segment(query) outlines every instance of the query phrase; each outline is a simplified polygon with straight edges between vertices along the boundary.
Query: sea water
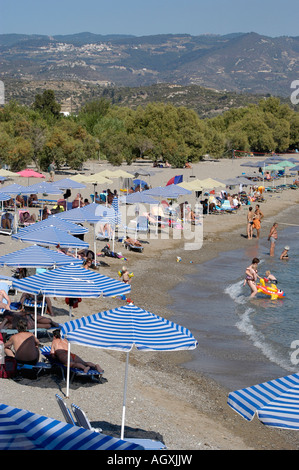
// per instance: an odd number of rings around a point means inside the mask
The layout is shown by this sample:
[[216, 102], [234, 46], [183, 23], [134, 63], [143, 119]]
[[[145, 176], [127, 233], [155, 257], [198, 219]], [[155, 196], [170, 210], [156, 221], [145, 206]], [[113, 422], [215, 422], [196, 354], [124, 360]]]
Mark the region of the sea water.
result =
[[[269, 257], [269, 243], [266, 238], [248, 241], [248, 248], [222, 253], [214, 259], [196, 267], [196, 273], [189, 276], [171, 292], [173, 302], [171, 306], [174, 315], [173, 320], [191, 330], [198, 342], [198, 347], [192, 354], [192, 360], [183, 366], [205, 374], [229, 389], [241, 388], [299, 371], [299, 222], [297, 227], [295, 217], [293, 225], [281, 225], [280, 228], [285, 227], [279, 234], [274, 257]], [[264, 294], [258, 294], [256, 298], [249, 298], [251, 292], [248, 285], [243, 285], [246, 267], [250, 265], [253, 257], [257, 257], [261, 260], [258, 267], [259, 276], [263, 276], [268, 269], [278, 280], [278, 288], [285, 292], [285, 298], [274, 300]], [[290, 247], [288, 260], [280, 260], [279, 257], [285, 245]]]

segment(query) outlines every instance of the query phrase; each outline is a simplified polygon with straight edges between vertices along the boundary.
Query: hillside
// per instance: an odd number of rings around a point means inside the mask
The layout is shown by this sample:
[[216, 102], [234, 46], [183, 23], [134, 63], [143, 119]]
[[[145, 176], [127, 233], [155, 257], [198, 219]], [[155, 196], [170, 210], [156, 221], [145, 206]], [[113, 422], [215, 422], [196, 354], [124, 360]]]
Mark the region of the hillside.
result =
[[283, 37], [271, 38], [253, 33], [239, 33], [222, 36], [216, 35], [162, 35], [138, 37], [115, 35], [104, 36], [90, 33], [81, 33], [72, 35], [63, 36], [20, 35], [16, 34], [0, 35], [0, 79], [6, 83], [8, 79], [34, 80], [38, 82], [51, 80], [58, 81], [77, 81], [105, 86], [128, 87], [147, 87], [154, 84], [169, 83], [183, 86], [198, 85], [204, 87], [240, 93], [267, 94], [289, 97], [291, 82], [299, 77], [299, 37]]

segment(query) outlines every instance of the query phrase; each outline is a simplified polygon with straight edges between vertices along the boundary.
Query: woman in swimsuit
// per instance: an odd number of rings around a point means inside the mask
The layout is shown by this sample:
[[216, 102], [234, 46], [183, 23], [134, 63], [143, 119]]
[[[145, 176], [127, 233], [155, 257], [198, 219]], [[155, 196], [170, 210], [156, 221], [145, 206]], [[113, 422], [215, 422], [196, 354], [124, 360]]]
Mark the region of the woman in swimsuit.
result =
[[258, 277], [259, 277], [257, 273], [257, 267], [260, 260], [257, 258], [252, 259], [252, 264], [248, 267], [247, 268], [245, 272], [246, 276], [244, 283], [244, 286], [247, 282], [251, 290], [251, 293], [250, 298], [254, 297], [257, 293], [257, 289], [256, 282]]

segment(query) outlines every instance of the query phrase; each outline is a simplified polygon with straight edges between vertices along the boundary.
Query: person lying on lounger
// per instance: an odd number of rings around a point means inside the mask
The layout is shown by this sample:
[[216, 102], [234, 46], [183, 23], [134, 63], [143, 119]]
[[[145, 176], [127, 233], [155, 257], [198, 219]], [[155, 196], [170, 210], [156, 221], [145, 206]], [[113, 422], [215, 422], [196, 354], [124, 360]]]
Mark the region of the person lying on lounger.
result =
[[[27, 299], [32, 301], [35, 302], [34, 295], [27, 293], [23, 293], [20, 299], [21, 307], [23, 310], [25, 300]], [[45, 301], [47, 306], [47, 311], [51, 316], [55, 316], [54, 312], [53, 311], [51, 300], [47, 297], [45, 297]], [[37, 302], [41, 302], [43, 298], [43, 297], [40, 293], [37, 297]]]
[[[23, 311], [16, 312], [8, 310], [5, 310], [2, 316], [3, 320], [0, 324], [0, 329], [17, 329], [18, 322], [22, 319], [26, 322], [28, 330], [33, 330], [35, 327], [34, 315], [30, 313]], [[37, 315], [37, 328], [45, 329], [49, 329], [53, 327], [58, 327], [59, 325], [51, 319], [45, 316]]]
[[[68, 343], [67, 339], [62, 339], [59, 329], [53, 331], [53, 339], [51, 347], [51, 355], [55, 358], [59, 360], [63, 365], [67, 366], [68, 348]], [[75, 354], [71, 353], [70, 358], [70, 367], [80, 369], [86, 373], [92, 368], [98, 370], [99, 374], [103, 374], [103, 369], [97, 364], [90, 362], [85, 361]]]
[[126, 236], [125, 243], [127, 243], [127, 244], [139, 247], [143, 246], [142, 245], [137, 239], [133, 239], [128, 236]]

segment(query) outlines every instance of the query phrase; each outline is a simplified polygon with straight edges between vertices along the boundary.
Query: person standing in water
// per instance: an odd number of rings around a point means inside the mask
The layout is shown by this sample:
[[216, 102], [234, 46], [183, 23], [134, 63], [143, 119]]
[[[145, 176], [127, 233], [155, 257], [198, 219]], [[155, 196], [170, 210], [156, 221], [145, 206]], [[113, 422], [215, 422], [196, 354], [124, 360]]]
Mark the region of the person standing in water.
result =
[[254, 297], [257, 293], [257, 288], [256, 284], [258, 276], [257, 271], [258, 263], [261, 261], [257, 258], [253, 258], [252, 262], [250, 266], [246, 268], [246, 272], [245, 270], [246, 277], [244, 281], [244, 286], [247, 282], [251, 290], [251, 293], [250, 298]]

